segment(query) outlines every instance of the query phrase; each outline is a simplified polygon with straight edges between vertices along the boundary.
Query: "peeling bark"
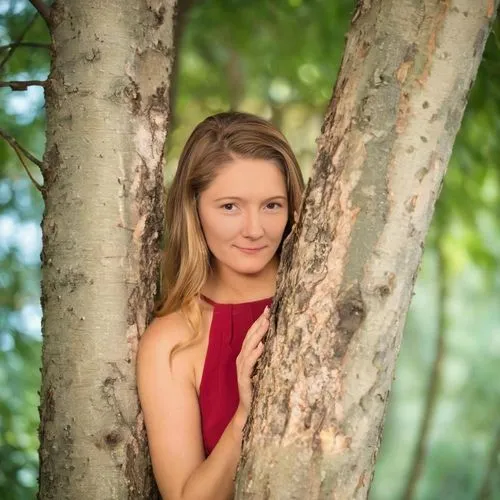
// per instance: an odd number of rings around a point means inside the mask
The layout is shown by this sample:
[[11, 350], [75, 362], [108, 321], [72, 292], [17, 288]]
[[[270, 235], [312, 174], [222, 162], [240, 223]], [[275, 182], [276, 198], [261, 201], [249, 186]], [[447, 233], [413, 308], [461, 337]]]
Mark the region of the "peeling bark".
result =
[[284, 248], [272, 321], [256, 382], [256, 398], [250, 418], [236, 485], [237, 499], [362, 499], [368, 496], [403, 327], [423, 249], [423, 244], [463, 112], [498, 2], [458, 0], [393, 1], [389, 0], [363, 0], [358, 2], [333, 98], [329, 105], [318, 144], [318, 152], [298, 223]]
[[44, 200], [42, 272], [43, 341], [40, 440], [40, 499], [150, 499], [154, 494], [144, 428], [135, 388], [135, 354], [139, 336], [146, 328], [156, 291], [163, 210], [162, 159], [168, 121], [169, 82], [173, 56], [173, 15], [175, 0], [145, 0], [137, 2], [55, 0], [51, 9], [51, 24], [53, 40], [51, 73], [46, 87], [47, 143], [44, 159]]

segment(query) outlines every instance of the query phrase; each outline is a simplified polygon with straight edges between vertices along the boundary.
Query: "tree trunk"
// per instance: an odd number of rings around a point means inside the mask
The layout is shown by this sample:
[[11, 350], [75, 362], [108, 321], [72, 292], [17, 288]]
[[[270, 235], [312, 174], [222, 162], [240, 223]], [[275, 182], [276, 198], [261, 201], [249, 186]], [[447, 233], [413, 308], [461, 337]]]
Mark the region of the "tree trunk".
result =
[[319, 149], [298, 223], [283, 252], [272, 323], [256, 383], [256, 400], [251, 414], [237, 481], [237, 499], [366, 499], [369, 490], [402, 331], [422, 251], [423, 243], [473, 79], [474, 79], [499, 0], [431, 0], [419, 1], [361, 0], [354, 15], [339, 76], [318, 143]]
[[483, 479], [482, 483], [476, 498], [478, 500], [494, 500], [494, 494], [495, 494], [493, 482], [495, 477], [495, 473], [498, 469], [500, 450], [500, 426], [499, 426], [493, 438], [490, 452], [487, 463], [487, 467]]
[[146, 0], [142, 2], [56, 0], [52, 8], [53, 61], [46, 93], [47, 141], [44, 163], [43, 273], [42, 286], [43, 325], [42, 386], [40, 416], [40, 499], [151, 499], [153, 483], [149, 471], [145, 435], [135, 388], [135, 354], [138, 338], [148, 321], [156, 289], [163, 206], [162, 158], [168, 118], [169, 79], [173, 56], [172, 41], [174, 0]]

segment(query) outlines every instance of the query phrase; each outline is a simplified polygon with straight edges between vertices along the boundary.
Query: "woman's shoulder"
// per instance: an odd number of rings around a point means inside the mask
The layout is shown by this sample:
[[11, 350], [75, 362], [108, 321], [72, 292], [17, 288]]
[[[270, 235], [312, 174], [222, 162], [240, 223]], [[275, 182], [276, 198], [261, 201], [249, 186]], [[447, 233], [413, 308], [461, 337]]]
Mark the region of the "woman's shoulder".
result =
[[190, 329], [186, 320], [181, 313], [177, 311], [161, 316], [155, 317], [146, 329], [140, 339], [139, 348], [149, 346], [170, 351], [175, 345], [187, 341], [192, 335]]
[[180, 313], [172, 313], [154, 318], [141, 337], [138, 348], [136, 369], [139, 383], [142, 379], [144, 385], [148, 385], [152, 379], [161, 378], [165, 383], [169, 380], [184, 380], [193, 385], [193, 371], [190, 353], [186, 350], [182, 350], [172, 356], [174, 347], [185, 342], [191, 337], [191, 333], [185, 320]]
[[[179, 351], [172, 357], [172, 361], [175, 360], [183, 365], [190, 364], [196, 360], [199, 356], [198, 350], [203, 347], [204, 334], [197, 338], [201, 341], [191, 345], [189, 343], [195, 336], [185, 317], [179, 310], [165, 315], [155, 317], [146, 329], [139, 342], [139, 357], [142, 358], [170, 359], [171, 352], [178, 345], [188, 344], [186, 348]], [[202, 334], [206, 329], [205, 325], [209, 320], [210, 306], [206, 304], [201, 306], [202, 320]]]

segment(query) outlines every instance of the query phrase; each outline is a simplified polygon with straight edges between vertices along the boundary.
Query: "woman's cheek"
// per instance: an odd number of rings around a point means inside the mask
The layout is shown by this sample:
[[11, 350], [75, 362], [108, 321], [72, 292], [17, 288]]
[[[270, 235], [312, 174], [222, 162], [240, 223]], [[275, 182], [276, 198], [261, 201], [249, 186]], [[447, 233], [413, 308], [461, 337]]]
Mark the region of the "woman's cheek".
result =
[[239, 217], [233, 215], [231, 216], [222, 216], [218, 219], [217, 223], [213, 228], [213, 232], [217, 234], [218, 240], [225, 241], [230, 240], [238, 236], [241, 229], [241, 221]]
[[280, 217], [279, 222], [277, 222], [275, 230], [275, 234], [277, 239], [281, 240], [282, 237], [285, 230], [288, 219], [288, 214], [284, 213], [282, 217]]

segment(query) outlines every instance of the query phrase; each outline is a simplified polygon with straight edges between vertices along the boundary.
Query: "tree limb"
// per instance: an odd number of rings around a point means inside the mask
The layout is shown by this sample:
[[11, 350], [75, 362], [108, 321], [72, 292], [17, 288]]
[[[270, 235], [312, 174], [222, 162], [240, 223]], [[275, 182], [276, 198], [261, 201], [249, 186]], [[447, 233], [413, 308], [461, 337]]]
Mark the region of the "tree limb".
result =
[[0, 87], [10, 87], [14, 91], [23, 91], [27, 90], [27, 87], [32, 86], [40, 86], [44, 87], [46, 84], [46, 80], [30, 80], [28, 81], [0, 81]]
[[10, 47], [10, 50], [2, 60], [0, 63], [0, 73], [7, 62], [13, 54], [16, 49], [21, 43], [24, 37], [33, 24], [39, 14], [37, 12], [26, 26], [17, 39], [12, 43], [4, 47]]
[[498, 456], [500, 452], [500, 427], [498, 427], [491, 449], [488, 461], [487, 468], [486, 472], [484, 476], [483, 481], [477, 496], [477, 500], [485, 500], [493, 498], [491, 488], [491, 481], [496, 469], [497, 465]]
[[11, 48], [21, 47], [42, 48], [47, 49], [51, 48], [49, 43], [29, 42], [21, 42], [17, 43], [13, 42], [13, 43], [6, 44], [4, 45], [0, 45], [0, 50], [5, 50]]
[[0, 129], [0, 136], [10, 144], [18, 148], [30, 161], [36, 165], [41, 169], [43, 168], [43, 162], [38, 159], [16, 141], [16, 139], [7, 133], [2, 129]]
[[170, 130], [175, 129], [176, 119], [176, 109], [179, 67], [181, 62], [179, 56], [180, 47], [189, 12], [193, 6], [197, 3], [197, 0], [183, 0], [177, 2], [176, 6], [174, 26], [174, 38], [173, 43], [175, 53], [170, 81], [169, 98], [169, 107], [170, 111], [169, 115], [170, 125]]
[[50, 20], [50, 12], [51, 8], [41, 0], [30, 0], [30, 2], [35, 8], [42, 17], [46, 23], [49, 29], [50, 29], [51, 25]]
[[[417, 485], [422, 474], [428, 449], [430, 431], [436, 408], [442, 376], [442, 366], [445, 353], [445, 339], [447, 323], [446, 313], [447, 295], [448, 297], [446, 264], [445, 257], [443, 252], [441, 238], [438, 236], [437, 247], [437, 271], [438, 293], [438, 319], [435, 357], [432, 367], [429, 379], [429, 384], [426, 396], [424, 408], [419, 430], [416, 447], [406, 485], [402, 498], [405, 500], [412, 500], [415, 495]], [[442, 235], [445, 231], [438, 219], [439, 234]]]
[[33, 163], [42, 169], [43, 163], [26, 150], [26, 149], [19, 145], [17, 141], [11, 136], [1, 129], [0, 130], [0, 135], [12, 148], [15, 152], [19, 159], [26, 172], [38, 191], [43, 192], [43, 186], [37, 182], [29, 170], [24, 160], [23, 155], [27, 158]]

